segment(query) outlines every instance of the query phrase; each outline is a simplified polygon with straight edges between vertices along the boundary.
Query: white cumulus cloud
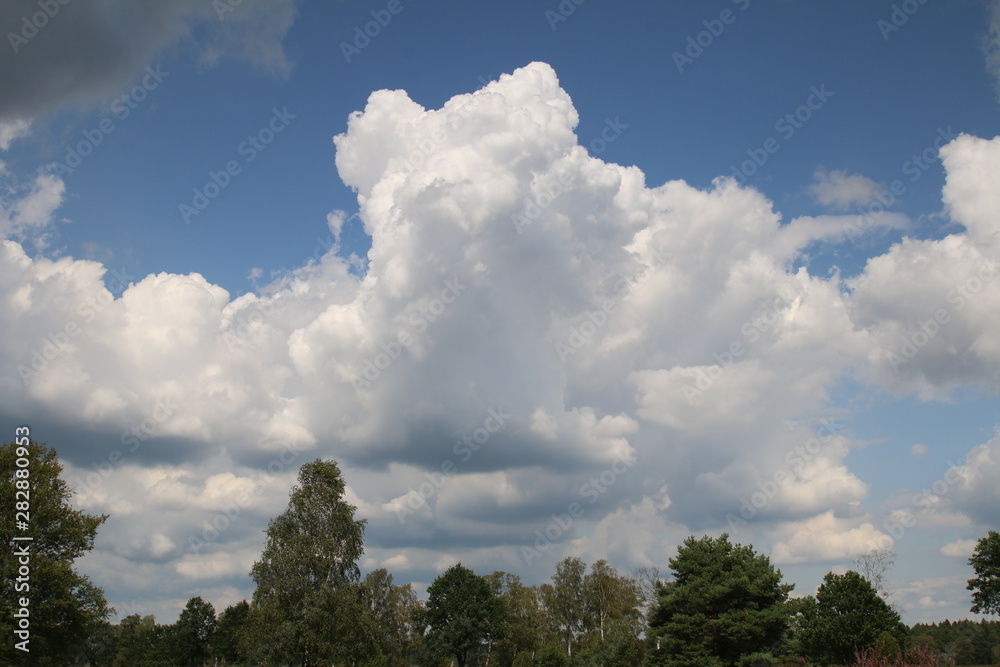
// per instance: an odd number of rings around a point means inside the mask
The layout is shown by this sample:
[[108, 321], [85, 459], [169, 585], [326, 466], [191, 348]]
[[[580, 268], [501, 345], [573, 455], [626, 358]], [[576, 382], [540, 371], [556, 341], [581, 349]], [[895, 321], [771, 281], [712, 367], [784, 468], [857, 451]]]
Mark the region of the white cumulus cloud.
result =
[[[801, 563], [853, 558], [888, 539], [864, 513], [868, 486], [850, 470], [848, 456], [858, 445], [830, 395], [840, 380], [858, 375], [880, 388], [932, 398], [964, 384], [990, 384], [1000, 368], [1000, 283], [989, 273], [996, 240], [994, 177], [1000, 165], [996, 142], [963, 136], [941, 150], [949, 179], [944, 200], [960, 230], [941, 240], [906, 239], [870, 261], [858, 277], [814, 276], [799, 261], [812, 242], [839, 242], [853, 215], [784, 220], [769, 199], [722, 176], [702, 190], [680, 180], [648, 185], [642, 171], [593, 158], [574, 135], [579, 116], [551, 66], [536, 62], [434, 109], [425, 109], [402, 91], [376, 91], [335, 140], [338, 173], [357, 193], [360, 218], [372, 241], [365, 272], [332, 249], [287, 276], [237, 299], [198, 273], [125, 276], [95, 261], [32, 257], [13, 239], [0, 246], [0, 295], [10, 316], [0, 321], [1, 403], [10, 413], [51, 415], [52, 443], [72, 435], [74, 446], [64, 453], [72, 479], [94, 487], [79, 499], [89, 510], [113, 513], [89, 562], [94, 572], [121, 572], [114, 585], [151, 593], [159, 581], [220, 579], [220, 591], [242, 586], [268, 517], [282, 511], [298, 465], [319, 455], [339, 460], [360, 514], [368, 519], [367, 556], [429, 579], [456, 559], [515, 571], [526, 566], [520, 547], [533, 546], [556, 515], [583, 510], [568, 527], [558, 529], [545, 558], [573, 552], [614, 557], [622, 567], [650, 564], [664, 545], [649, 536], [720, 530], [751, 501], [744, 530], [771, 541], [776, 562]], [[974, 517], [993, 509], [995, 443], [973, 452], [950, 501]], [[18, 209], [26, 219], [44, 220], [59, 202], [50, 197]], [[327, 224], [338, 233], [345, 217], [334, 212]], [[853, 189], [830, 202], [862, 201]]]

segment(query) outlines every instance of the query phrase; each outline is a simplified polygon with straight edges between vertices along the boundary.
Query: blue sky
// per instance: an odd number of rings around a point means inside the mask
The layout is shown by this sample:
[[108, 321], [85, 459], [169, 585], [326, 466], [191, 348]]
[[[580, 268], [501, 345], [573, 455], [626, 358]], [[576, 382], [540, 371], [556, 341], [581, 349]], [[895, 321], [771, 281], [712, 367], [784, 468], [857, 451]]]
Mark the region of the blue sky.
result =
[[[168, 75], [124, 120], [104, 109], [69, 107], [35, 132], [35, 142], [15, 146], [6, 162], [29, 170], [49, 160], [64, 161], [67, 147], [109, 115], [116, 130], [67, 180], [72, 196], [60, 212], [75, 224], [59, 229], [67, 252], [80, 256], [87, 241], [114, 252], [121, 267], [141, 273], [197, 271], [236, 294], [252, 288], [245, 278], [248, 269], [289, 270], [311, 253], [313, 237], [323, 232], [325, 214], [336, 207], [353, 212], [358, 206], [335, 172], [329, 138], [343, 131], [346, 118], [377, 88], [403, 89], [428, 109], [536, 59], [551, 64], [582, 115], [577, 131], [584, 146], [598, 136], [606, 118], [618, 118], [629, 127], [600, 157], [643, 169], [651, 185], [679, 177], [701, 188], [742, 162], [770, 136], [780, 140], [781, 148], [749, 181], [778, 203], [786, 217], [817, 212], [805, 193], [817, 164], [854, 171], [886, 183], [902, 175], [902, 164], [933, 141], [939, 127], [985, 136], [995, 124], [995, 97], [979, 43], [984, 31], [982, 3], [932, 3], [885, 42], [876, 23], [892, 14], [878, 3], [848, 10], [795, 3], [757, 2], [741, 11], [742, 3], [675, 6], [583, 4], [553, 31], [541, 6], [462, 4], [405, 10], [348, 64], [341, 48], [381, 5], [357, 3], [306, 4], [286, 37], [288, 75], [268, 77], [239, 61], [200, 71], [192, 64], [191, 46], [176, 45], [155, 60]], [[186, 229], [177, 208], [230, 159], [239, 159], [237, 145], [266, 124], [276, 106], [296, 115], [287, 131]], [[774, 123], [806, 101], [812, 85], [826, 85], [835, 95], [807, 126], [786, 140]], [[932, 214], [939, 202], [942, 171], [937, 167], [925, 171], [899, 208], [910, 215]], [[726, 8], [736, 17], [697, 59], [679, 72], [672, 58]], [[282, 225], [252, 225], [253, 233], [235, 236], [231, 231], [260, 216], [282, 220]]]
[[[323, 455], [340, 461], [360, 513], [369, 519], [365, 569], [383, 566], [421, 588], [457, 559], [481, 572], [504, 568], [538, 584], [565, 554], [608, 559], [621, 569], [665, 563], [684, 536], [732, 529], [725, 518], [781, 471], [794, 475], [735, 534], [774, 558], [802, 595], [859, 553], [890, 542], [898, 555], [888, 581], [905, 622], [970, 617], [965, 558], [1000, 515], [996, 332], [1000, 289], [990, 264], [997, 248], [998, 9], [988, 1], [816, 3], [770, 0], [691, 2], [311, 2], [247, 0], [220, 16], [213, 2], [186, 0], [118, 11], [67, 4], [24, 42], [23, 20], [40, 7], [18, 0], [0, 11], [8, 42], [0, 52], [4, 337], [0, 362], [3, 424], [30, 423], [37, 438], [57, 447], [72, 479], [86, 479], [139, 424], [142, 445], [77, 498], [82, 507], [112, 515], [83, 564], [114, 604], [169, 618], [198, 593], [221, 608], [250, 594], [249, 567], [259, 552], [266, 519], [283, 510], [296, 465], [253, 480], [290, 446], [298, 463]], [[581, 484], [603, 473], [615, 481], [538, 559], [524, 556], [548, 521], [581, 496]], [[512, 415], [466, 462], [450, 447], [500, 406]], [[788, 463], [788, 453], [815, 436], [823, 418], [842, 424], [802, 469]], [[243, 494], [239, 516], [202, 549], [190, 541]], [[409, 515], [407, 501], [451, 458], [458, 469]], [[66, 331], [72, 340], [39, 365], [32, 356]], [[512, 222], [542, 196], [552, 198], [522, 230]], [[893, 535], [909, 511], [917, 524]], [[912, 358], [893, 357], [916, 339]]]

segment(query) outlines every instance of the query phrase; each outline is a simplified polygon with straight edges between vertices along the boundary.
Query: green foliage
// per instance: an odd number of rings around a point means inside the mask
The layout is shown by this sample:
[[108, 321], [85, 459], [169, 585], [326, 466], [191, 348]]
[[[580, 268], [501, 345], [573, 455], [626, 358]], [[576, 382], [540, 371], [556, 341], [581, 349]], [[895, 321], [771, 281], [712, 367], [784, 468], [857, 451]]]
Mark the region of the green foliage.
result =
[[202, 664], [209, 654], [209, 644], [214, 634], [217, 624], [214, 607], [199, 596], [190, 599], [187, 603], [173, 629], [174, 657], [179, 663], [196, 667]]
[[989, 531], [988, 535], [980, 539], [969, 562], [977, 575], [975, 579], [968, 580], [967, 589], [973, 591], [972, 597], [973, 601], [971, 611], [979, 613], [992, 614], [1000, 614], [1000, 534], [996, 531]]
[[537, 663], [538, 667], [567, 667], [569, 663], [567, 655], [566, 648], [558, 641], [553, 641], [544, 646], [538, 656]]
[[250, 610], [249, 603], [245, 600], [228, 607], [219, 615], [215, 631], [211, 643], [212, 655], [225, 661], [226, 664], [237, 664], [246, 660], [246, 655], [241, 646], [243, 642], [242, 636], [246, 629]]
[[636, 638], [641, 630], [641, 602], [637, 585], [632, 579], [619, 575], [618, 571], [604, 560], [600, 560], [591, 565], [591, 571], [583, 577], [584, 619], [584, 632], [597, 635], [603, 640], [609, 623], [615, 623], [619, 630], [624, 624]]
[[902, 651], [899, 639], [892, 633], [888, 631], [883, 631], [876, 643], [875, 647], [875, 651], [878, 656], [891, 660], [900, 655]]
[[547, 625], [545, 616], [541, 607], [537, 590], [531, 587], [524, 586], [518, 576], [501, 571], [497, 571], [484, 577], [491, 589], [504, 605], [505, 622], [503, 632], [497, 637], [492, 650], [497, 662], [506, 665], [516, 661], [517, 656], [527, 655], [530, 665], [530, 656], [538, 650], [549, 637], [546, 636]]
[[428, 600], [426, 608], [419, 615], [424, 626], [429, 628], [425, 640], [432, 653], [445, 658], [454, 658], [459, 667], [465, 667], [473, 658], [484, 640], [495, 638], [502, 633], [504, 621], [504, 606], [485, 579], [457, 563], [436, 579], [428, 588]]
[[361, 595], [366, 611], [373, 621], [377, 644], [388, 665], [398, 665], [407, 664], [407, 658], [413, 654], [420, 639], [420, 629], [415, 627], [415, 613], [420, 604], [411, 585], [397, 586], [393, 584], [393, 575], [383, 568], [369, 573], [361, 584]]
[[776, 667], [781, 664], [781, 660], [772, 655], [770, 652], [756, 652], [741, 656], [737, 663], [737, 667]]
[[788, 625], [787, 595], [792, 586], [781, 583], [781, 572], [775, 570], [766, 556], [755, 554], [751, 547], [731, 544], [727, 534], [717, 538], [687, 539], [669, 563], [675, 574], [675, 581], [658, 584], [658, 603], [650, 613], [648, 633], [658, 641], [661, 649], [648, 652], [645, 659], [646, 665], [687, 666], [735, 665], [744, 655], [768, 650], [782, 638]]
[[315, 638], [310, 665], [314, 659], [319, 664], [355, 664], [378, 655], [378, 637], [375, 622], [366, 606], [361, 585], [357, 583], [349, 583], [333, 591], [306, 618], [307, 627], [315, 629]]
[[566, 653], [570, 653], [577, 638], [585, 629], [586, 621], [586, 606], [584, 595], [583, 582], [586, 566], [582, 559], [570, 557], [556, 564], [556, 572], [551, 578], [552, 584], [544, 584], [539, 588], [544, 607], [550, 622], [550, 629], [564, 645]]
[[551, 583], [542, 584], [538, 590], [544, 613], [548, 620], [549, 633], [563, 643], [567, 655], [574, 659], [578, 651], [586, 651], [588, 656], [615, 650], [608, 646], [597, 648], [605, 640], [608, 628], [614, 623], [620, 636], [622, 627], [627, 627], [631, 639], [624, 642], [629, 646], [628, 651], [637, 650], [637, 638], [642, 629], [642, 603], [637, 582], [631, 578], [623, 576], [605, 560], [595, 562], [588, 573], [585, 561], [579, 558], [569, 557], [556, 564], [556, 572], [551, 578]]
[[91, 623], [87, 630], [87, 637], [80, 653], [80, 660], [83, 664], [92, 665], [110, 665], [113, 661], [117, 652], [117, 627], [104, 619]]
[[172, 639], [167, 628], [156, 623], [153, 614], [141, 618], [137, 613], [123, 618], [116, 629], [117, 639], [117, 649], [111, 665], [115, 667], [155, 667], [159, 665], [171, 664], [169, 643]]
[[343, 501], [345, 485], [336, 462], [319, 459], [301, 466], [296, 487], [292, 489], [287, 510], [269, 523], [264, 551], [250, 572], [256, 586], [250, 610], [250, 623], [255, 629], [248, 633], [248, 648], [276, 660], [298, 658], [304, 667], [326, 661], [357, 661], [376, 652], [377, 639], [365, 609], [357, 583], [360, 577], [357, 562], [363, 552], [364, 520], [354, 520], [355, 507]]
[[972, 665], [977, 663], [975, 647], [973, 641], [967, 636], [961, 636], [957, 638], [953, 648], [955, 661], [957, 665]]
[[854, 660], [856, 651], [875, 646], [884, 633], [892, 635], [900, 646], [905, 640], [907, 629], [900, 621], [899, 614], [891, 609], [869, 582], [857, 572], [849, 571], [842, 575], [828, 573], [816, 594], [815, 603], [804, 611], [802, 646], [808, 657], [822, 664], [851, 664]]
[[932, 650], [940, 650], [940, 646], [937, 641], [932, 635], [926, 634], [913, 634], [913, 630], [912, 630], [908, 641], [910, 645], [915, 647], [920, 646], [924, 646]]
[[1000, 621], [983, 621], [977, 622], [966, 620], [951, 622], [946, 620], [938, 624], [916, 624], [910, 631], [909, 646], [926, 646], [934, 651], [945, 652], [956, 659], [957, 664], [987, 665], [1000, 663], [1000, 654], [995, 654], [995, 650], [1000, 649]]
[[534, 663], [531, 652], [524, 652], [518, 653], [512, 663], [511, 662], [512, 667], [533, 667]]
[[625, 618], [615, 618], [606, 621], [603, 636], [595, 634], [591, 636], [590, 640], [574, 656], [573, 664], [579, 667], [603, 667], [608, 664], [617, 667], [625, 667], [639, 664], [641, 657], [640, 644], [636, 630], [630, 620]]
[[[72, 492], [60, 476], [62, 468], [54, 449], [32, 441], [19, 447], [14, 442], [0, 446], [0, 504], [5, 510], [0, 518], [0, 539], [5, 547], [0, 554], [0, 631], [5, 638], [0, 653], [0, 662], [6, 664], [59, 665], [71, 662], [86, 644], [87, 634], [111, 613], [102, 590], [73, 569], [74, 560], [92, 549], [98, 527], [107, 519], [107, 515], [89, 515], [72, 507], [70, 503]], [[14, 614], [22, 597], [28, 600], [30, 641], [28, 654], [15, 648]], [[16, 529], [15, 502], [22, 502], [29, 513], [28, 530]], [[19, 581], [19, 558], [27, 558], [30, 572]], [[13, 542], [14, 536], [32, 536], [32, 541]], [[28, 557], [14, 554], [28, 544]], [[17, 465], [18, 458], [27, 459], [28, 465], [22, 468]]]
[[802, 640], [806, 620], [805, 616], [806, 612], [814, 608], [816, 599], [811, 596], [800, 598], [790, 598], [786, 603], [786, 613], [790, 622], [784, 638], [773, 651], [776, 656], [780, 656], [785, 664], [794, 657], [796, 658], [804, 655], [805, 651], [802, 647]]
[[641, 658], [641, 646], [639, 636], [643, 629], [642, 603], [637, 582], [632, 578], [620, 575], [616, 569], [604, 560], [599, 560], [592, 565], [590, 571], [583, 578], [583, 606], [582, 633], [578, 642], [580, 649], [574, 652], [574, 665], [599, 667], [605, 665], [625, 666], [638, 664]]

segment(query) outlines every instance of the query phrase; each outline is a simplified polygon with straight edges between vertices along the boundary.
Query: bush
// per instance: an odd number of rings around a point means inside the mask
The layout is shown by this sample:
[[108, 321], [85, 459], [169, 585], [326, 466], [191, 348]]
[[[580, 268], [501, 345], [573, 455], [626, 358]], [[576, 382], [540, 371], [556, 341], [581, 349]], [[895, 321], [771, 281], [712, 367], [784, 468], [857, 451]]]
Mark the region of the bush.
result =
[[771, 653], [765, 652], [757, 652], [748, 654], [741, 656], [737, 663], [737, 667], [777, 667], [781, 662], [779, 659], [774, 657]]
[[793, 659], [790, 657], [785, 657], [779, 664], [783, 667], [812, 667], [810, 663], [803, 657], [798, 657]]
[[934, 651], [925, 645], [915, 647], [892, 655], [884, 644], [880, 643], [878, 646], [870, 647], [856, 652], [856, 667], [954, 667], [955, 663], [954, 659], [945, 654]]
[[894, 635], [888, 632], [883, 632], [878, 641], [875, 647], [876, 653], [878, 657], [892, 660], [901, 654], [902, 650], [899, 643]]

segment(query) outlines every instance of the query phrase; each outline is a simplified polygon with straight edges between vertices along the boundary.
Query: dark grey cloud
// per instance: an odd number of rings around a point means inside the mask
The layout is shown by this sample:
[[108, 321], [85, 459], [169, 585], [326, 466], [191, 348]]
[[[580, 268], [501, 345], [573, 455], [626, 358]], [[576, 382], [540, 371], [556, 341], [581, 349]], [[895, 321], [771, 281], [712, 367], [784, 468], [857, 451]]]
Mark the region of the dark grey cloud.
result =
[[[0, 424], [6, 426], [4, 433], [13, 433], [14, 425], [26, 424], [31, 427], [33, 439], [55, 448], [61, 461], [86, 469], [96, 469], [112, 460], [115, 468], [126, 462], [143, 466], [176, 465], [194, 460], [199, 461], [219, 448], [206, 448], [204, 444], [185, 438], [145, 434], [141, 420], [122, 429], [97, 428], [89, 424], [65, 420], [48, 406], [36, 404], [24, 411], [20, 410], [16, 413], [0, 409]], [[150, 427], [155, 421], [146, 423], [148, 431]]]
[[226, 6], [239, 4], [229, 12], [219, 12], [217, 5], [206, 0], [178, 0], [126, 3], [107, 0], [10, 0], [0, 5], [0, 23], [6, 43], [0, 46], [0, 120], [31, 118], [52, 112], [68, 104], [89, 105], [108, 100], [140, 74], [159, 51], [184, 38], [198, 51], [200, 60], [208, 67], [227, 57], [249, 60], [268, 71], [279, 73], [288, 68], [280, 42], [295, 18], [295, 0], [223, 2]]

